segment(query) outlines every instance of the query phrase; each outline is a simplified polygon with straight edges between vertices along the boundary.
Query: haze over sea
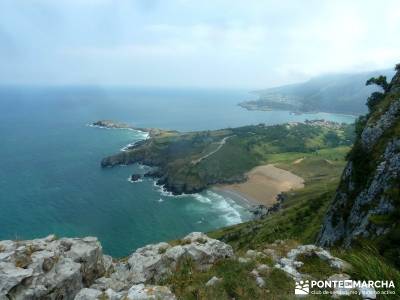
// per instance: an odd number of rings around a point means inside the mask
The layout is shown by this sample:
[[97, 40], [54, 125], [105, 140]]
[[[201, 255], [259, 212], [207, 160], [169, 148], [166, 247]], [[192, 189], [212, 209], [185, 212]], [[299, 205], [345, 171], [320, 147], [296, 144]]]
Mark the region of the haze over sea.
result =
[[126, 122], [139, 127], [154, 127], [186, 131], [212, 129], [262, 123], [273, 124], [322, 118], [340, 122], [353, 122], [355, 117], [322, 113], [297, 115], [283, 111], [263, 112], [247, 111], [237, 106], [238, 102], [253, 98], [247, 91], [231, 90], [68, 87], [37, 88], [29, 87], [20, 88], [0, 87], [0, 239], [26, 239], [45, 236], [51, 233], [61, 236], [85, 236], [90, 235], [99, 237], [105, 252], [114, 256], [128, 255], [136, 248], [149, 243], [177, 238], [193, 231], [208, 231], [219, 227], [244, 221], [250, 217], [248, 212], [230, 199], [209, 191], [199, 194], [174, 197], [166, 194], [149, 179], [136, 183], [131, 183], [126, 180], [134, 172], [146, 172], [143, 167], [135, 165], [110, 169], [100, 169], [100, 161], [103, 157], [114, 153], [126, 145], [143, 138], [143, 133], [127, 130], [108, 130], [86, 126], [91, 122], [101, 119], [109, 119]]

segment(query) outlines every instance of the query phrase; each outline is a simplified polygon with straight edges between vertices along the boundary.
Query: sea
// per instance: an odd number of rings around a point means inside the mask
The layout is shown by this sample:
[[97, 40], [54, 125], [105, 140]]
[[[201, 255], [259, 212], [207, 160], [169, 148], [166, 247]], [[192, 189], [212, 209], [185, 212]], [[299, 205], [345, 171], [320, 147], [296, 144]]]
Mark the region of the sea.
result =
[[254, 95], [245, 90], [111, 87], [60, 87], [2, 86], [0, 90], [0, 239], [29, 239], [43, 237], [53, 233], [60, 237], [97, 236], [101, 242], [105, 253], [118, 257], [127, 256], [137, 248], [149, 243], [176, 239], [194, 231], [208, 231], [249, 220], [251, 216], [247, 209], [233, 199], [210, 190], [192, 195], [171, 196], [149, 178], [133, 183], [127, 180], [132, 173], [144, 173], [147, 166], [133, 165], [102, 169], [99, 164], [102, 158], [120, 151], [126, 145], [145, 138], [145, 134], [133, 130], [93, 128], [87, 125], [97, 120], [108, 119], [129, 123], [138, 127], [153, 127], [185, 131], [208, 130], [262, 123], [271, 124], [318, 119], [323, 119], [349, 123], [354, 121], [354, 116], [320, 113], [295, 115], [287, 111], [248, 111], [238, 106], [239, 101], [255, 99]]

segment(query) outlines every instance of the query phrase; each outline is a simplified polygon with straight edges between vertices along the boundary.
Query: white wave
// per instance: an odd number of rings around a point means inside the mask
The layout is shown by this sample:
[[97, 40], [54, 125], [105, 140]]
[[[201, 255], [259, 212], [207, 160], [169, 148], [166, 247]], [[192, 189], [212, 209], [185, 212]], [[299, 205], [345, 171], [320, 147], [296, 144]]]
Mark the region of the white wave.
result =
[[127, 130], [135, 132], [136, 134], [135, 138], [137, 138], [137, 141], [130, 143], [120, 149], [120, 150], [124, 152], [128, 150], [128, 148], [133, 146], [139, 141], [148, 139], [150, 136], [151, 135], [147, 132], [131, 128], [113, 128], [102, 126], [91, 124], [87, 124], [85, 125], [90, 127], [97, 128], [105, 129], [120, 130]]
[[164, 201], [161, 197], [158, 201], [159, 202], [163, 202]]
[[134, 146], [140, 141], [145, 140], [149, 138], [149, 133], [139, 131], [131, 129], [132, 130], [136, 132], [141, 136], [137, 137], [138, 139], [138, 140], [128, 144], [120, 149], [120, 151], [126, 152], [125, 151], [129, 150], [130, 147]]
[[129, 150], [130, 147], [135, 146], [135, 143], [136, 145], [138, 141], [134, 141], [136, 142], [130, 143], [120, 149], [120, 151], [126, 152], [125, 151]]
[[111, 127], [96, 125], [89, 123], [90, 124], [86, 124], [86, 126], [96, 128], [106, 129], [115, 130], [127, 130], [136, 132], [140, 134], [141, 134], [147, 138], [149, 137], [149, 133], [148, 132], [133, 128], [125, 127], [120, 127], [122, 128], [116, 127]]
[[143, 179], [141, 178], [135, 181], [132, 180], [131, 177], [127, 177], [129, 178], [127, 180], [132, 183], [136, 183], [143, 182]]
[[231, 225], [243, 222], [244, 221], [242, 217], [243, 207], [239, 205], [233, 200], [208, 190], [208, 191], [202, 193], [189, 195], [198, 201], [202, 203], [210, 206], [212, 211], [216, 211], [220, 212], [222, 219], [223, 217], [225, 225]]
[[198, 201], [202, 203], [211, 203], [212, 201], [211, 199], [201, 194], [193, 194], [192, 197], [193, 197]]
[[176, 197], [176, 198], [188, 196], [188, 194], [185, 194], [175, 195], [171, 192], [167, 190], [166, 191], [165, 185], [158, 185], [156, 180], [153, 180], [153, 185], [158, 191], [162, 196], [167, 197]]
[[[164, 185], [157, 185], [156, 179], [152, 182], [154, 186], [163, 197], [172, 197], [176, 198], [183, 197], [191, 197], [199, 202], [204, 204], [210, 206], [211, 210], [220, 212], [222, 218], [223, 218], [225, 225], [231, 225], [240, 223], [244, 221], [241, 214], [244, 210], [243, 207], [238, 204], [233, 200], [229, 198], [216, 193], [209, 190], [201, 193], [191, 194], [187, 194], [175, 195], [165, 189]], [[201, 220], [196, 223], [202, 223], [203, 221]]]
[[231, 225], [236, 224], [243, 222], [242, 216], [240, 212], [244, 209], [233, 200], [218, 194], [211, 191], [206, 191], [206, 198], [210, 200], [214, 209], [221, 212], [224, 219], [227, 225]]

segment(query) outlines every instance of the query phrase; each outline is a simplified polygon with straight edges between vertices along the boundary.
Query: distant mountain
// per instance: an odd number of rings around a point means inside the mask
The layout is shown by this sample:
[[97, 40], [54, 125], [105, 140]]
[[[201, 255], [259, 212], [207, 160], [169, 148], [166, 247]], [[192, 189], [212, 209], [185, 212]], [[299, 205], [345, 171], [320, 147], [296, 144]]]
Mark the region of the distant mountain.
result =
[[394, 74], [394, 70], [379, 70], [381, 71], [347, 74], [332, 74], [315, 77], [304, 83], [293, 84], [256, 91], [254, 92], [259, 95], [259, 99], [252, 101], [244, 101], [238, 105], [250, 110], [288, 110], [296, 112], [326, 112], [362, 115], [367, 112], [367, 108], [365, 104], [366, 100], [371, 93], [377, 90], [377, 87], [371, 86], [366, 86], [365, 83], [369, 78], [378, 76], [383, 74], [390, 81]]

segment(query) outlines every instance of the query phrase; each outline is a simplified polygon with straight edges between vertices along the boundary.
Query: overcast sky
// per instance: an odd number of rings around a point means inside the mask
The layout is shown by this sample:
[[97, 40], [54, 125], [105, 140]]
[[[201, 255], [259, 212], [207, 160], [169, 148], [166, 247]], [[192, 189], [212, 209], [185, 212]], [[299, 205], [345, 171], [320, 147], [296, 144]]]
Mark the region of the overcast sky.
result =
[[228, 87], [260, 88], [301, 81], [320, 73], [359, 71], [390, 68], [400, 61], [400, 0], [380, 0], [329, 0], [295, 0], [261, 1], [242, 0], [17, 0], [0, 0], [0, 84], [75, 84], [171, 86]]

